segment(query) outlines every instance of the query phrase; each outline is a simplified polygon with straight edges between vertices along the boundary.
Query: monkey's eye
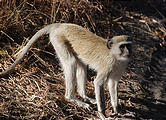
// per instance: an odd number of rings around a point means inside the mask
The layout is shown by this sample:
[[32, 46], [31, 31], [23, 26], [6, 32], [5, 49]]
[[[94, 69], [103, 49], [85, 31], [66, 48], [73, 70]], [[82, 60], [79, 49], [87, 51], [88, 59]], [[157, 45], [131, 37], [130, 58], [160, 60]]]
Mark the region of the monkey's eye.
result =
[[120, 50], [123, 51], [125, 47], [125, 45], [123, 44], [121, 45], [120, 46]]

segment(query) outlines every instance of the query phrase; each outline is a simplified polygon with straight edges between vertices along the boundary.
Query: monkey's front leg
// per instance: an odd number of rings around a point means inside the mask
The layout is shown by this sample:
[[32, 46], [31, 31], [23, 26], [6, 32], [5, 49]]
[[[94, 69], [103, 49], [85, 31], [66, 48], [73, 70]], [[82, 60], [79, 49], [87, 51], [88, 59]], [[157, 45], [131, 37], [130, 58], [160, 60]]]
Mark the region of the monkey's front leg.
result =
[[118, 104], [118, 94], [117, 96], [118, 92], [117, 94], [118, 90], [118, 84], [119, 80], [117, 80], [109, 79], [108, 81], [108, 85], [111, 98], [111, 103], [113, 107], [114, 112], [117, 113], [118, 111], [117, 112]]
[[94, 82], [95, 90], [96, 99], [98, 111], [99, 117], [103, 120], [107, 119], [105, 117], [105, 102], [104, 87], [104, 82], [106, 81], [106, 77], [105, 79], [104, 75], [100, 74], [102, 75], [97, 75], [97, 77]]

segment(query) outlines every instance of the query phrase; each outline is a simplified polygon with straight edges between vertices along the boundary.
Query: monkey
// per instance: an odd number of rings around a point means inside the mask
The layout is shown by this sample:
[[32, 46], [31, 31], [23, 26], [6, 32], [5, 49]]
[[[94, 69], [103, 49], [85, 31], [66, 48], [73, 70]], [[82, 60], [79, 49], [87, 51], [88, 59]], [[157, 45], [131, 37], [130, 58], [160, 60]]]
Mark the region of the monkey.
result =
[[[111, 99], [111, 102], [114, 112], [117, 113], [118, 101], [118, 94], [117, 96], [118, 88], [118, 82], [125, 70], [131, 57], [131, 44], [132, 42], [128, 40], [129, 36], [123, 35], [115, 36], [108, 40], [98, 36], [85, 28], [75, 24], [67, 23], [55, 23], [46, 26], [37, 32], [29, 41], [22, 50], [18, 57], [10, 67], [6, 70], [0, 73], [0, 78], [12, 72], [17, 64], [19, 64], [21, 60], [27, 52], [34, 42], [36, 42], [38, 38], [45, 34], [49, 34], [49, 38], [54, 48], [62, 66], [65, 78], [65, 96], [66, 100], [86, 109], [91, 110], [91, 106], [87, 103], [97, 104], [97, 109], [99, 117], [103, 120], [108, 119], [105, 114], [105, 97], [104, 88], [107, 83]], [[87, 70], [86, 65], [93, 69], [98, 73], [94, 81], [95, 97], [97, 99], [93, 99], [87, 96], [85, 91], [85, 83], [87, 79]], [[83, 102], [75, 97], [76, 87], [77, 84], [77, 91], [80, 96], [85, 100]]]

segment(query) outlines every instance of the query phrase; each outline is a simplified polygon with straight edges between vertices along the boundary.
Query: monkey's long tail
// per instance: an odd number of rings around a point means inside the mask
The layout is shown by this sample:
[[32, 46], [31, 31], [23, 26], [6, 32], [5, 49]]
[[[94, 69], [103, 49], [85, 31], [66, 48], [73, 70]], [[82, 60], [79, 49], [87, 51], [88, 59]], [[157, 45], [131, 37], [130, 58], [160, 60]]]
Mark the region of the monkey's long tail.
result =
[[53, 24], [49, 25], [38, 31], [29, 41], [26, 45], [21, 52], [18, 57], [10, 67], [4, 71], [0, 73], [0, 77], [2, 77], [8, 74], [14, 70], [15, 66], [20, 63], [21, 60], [25, 55], [29, 49], [33, 44], [34, 43], [36, 42], [39, 37], [45, 34], [49, 34], [49, 32], [51, 28], [52, 25], [53, 27]]

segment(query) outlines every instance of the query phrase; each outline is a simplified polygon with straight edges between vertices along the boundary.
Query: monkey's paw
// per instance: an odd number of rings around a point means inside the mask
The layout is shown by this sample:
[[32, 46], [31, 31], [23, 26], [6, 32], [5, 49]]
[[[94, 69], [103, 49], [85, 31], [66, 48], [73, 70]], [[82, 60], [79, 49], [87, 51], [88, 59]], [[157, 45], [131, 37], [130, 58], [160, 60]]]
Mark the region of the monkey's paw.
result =
[[79, 106], [80, 107], [81, 107], [90, 111], [91, 109], [92, 111], [92, 109], [89, 104], [81, 101], [75, 98], [70, 99], [72, 98], [69, 99], [67, 100]]
[[114, 117], [110, 117], [106, 118], [107, 117], [103, 118], [99, 118], [102, 120], [114, 120], [116, 118]]
[[86, 102], [79, 101], [78, 103], [78, 107], [79, 106], [87, 110], [91, 111], [92, 109], [89, 104], [85, 103]]
[[106, 118], [103, 114], [104, 113], [98, 112], [99, 118], [102, 120], [114, 120], [116, 118], [114, 117], [110, 117]]
[[84, 99], [85, 102], [88, 102], [92, 104], [97, 104], [96, 99], [93, 99], [86, 96]]

